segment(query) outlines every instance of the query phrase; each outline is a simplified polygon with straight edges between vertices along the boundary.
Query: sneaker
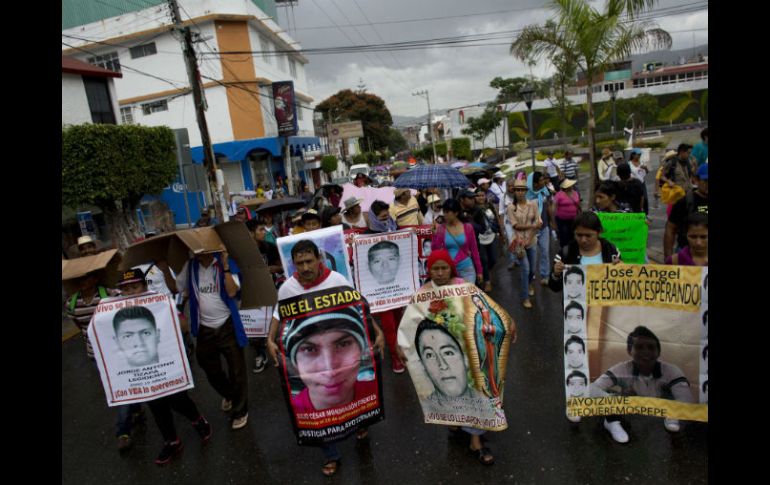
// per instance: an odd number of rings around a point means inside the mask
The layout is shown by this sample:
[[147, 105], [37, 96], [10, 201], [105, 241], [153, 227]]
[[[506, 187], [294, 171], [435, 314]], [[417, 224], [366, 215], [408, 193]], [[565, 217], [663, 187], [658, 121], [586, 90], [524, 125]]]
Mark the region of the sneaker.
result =
[[266, 356], [265, 356], [260, 355], [255, 358], [255, 365], [253, 371], [255, 373], [260, 373], [264, 370], [266, 366], [267, 360]]
[[548, 286], [549, 283], [547, 278], [542, 278], [540, 281], [541, 286]]
[[221, 404], [221, 410], [225, 412], [228, 412], [232, 410], [232, 401], [228, 400], [224, 397]]
[[204, 444], [208, 442], [211, 436], [212, 432], [212, 428], [209, 422], [201, 415], [198, 420], [193, 423], [193, 427], [199, 435]]
[[177, 455], [182, 451], [183, 447], [181, 440], [177, 439], [176, 441], [172, 442], [165, 442], [164, 446], [155, 461], [156, 465], [163, 465], [168, 463]]
[[582, 419], [582, 417], [580, 416], [571, 416], [568, 411], [566, 414], [567, 419], [571, 422], [574, 423], [580, 423]]
[[534, 296], [535, 294], [535, 289], [533, 285], [531, 283], [529, 286], [529, 290], [528, 292], [529, 296]]
[[667, 431], [675, 433], [675, 432], [679, 432], [681, 427], [680, 424], [679, 420], [676, 419], [664, 418], [664, 426]]
[[133, 444], [132, 439], [129, 435], [125, 434], [120, 436], [117, 439], [117, 447], [119, 451], [124, 451], [130, 448]]
[[392, 367], [392, 371], [397, 374], [401, 374], [405, 372], [405, 366], [399, 361], [394, 361]]
[[232, 423], [232, 429], [235, 430], [243, 428], [247, 425], [248, 419], [248, 413], [239, 418], [235, 418]]
[[533, 306], [530, 300], [529, 299], [525, 299], [522, 304], [523, 304], [524, 308], [531, 309]]
[[614, 441], [621, 443], [626, 443], [629, 441], [629, 437], [619, 421], [608, 422], [605, 418], [604, 423], [604, 427], [611, 435]]

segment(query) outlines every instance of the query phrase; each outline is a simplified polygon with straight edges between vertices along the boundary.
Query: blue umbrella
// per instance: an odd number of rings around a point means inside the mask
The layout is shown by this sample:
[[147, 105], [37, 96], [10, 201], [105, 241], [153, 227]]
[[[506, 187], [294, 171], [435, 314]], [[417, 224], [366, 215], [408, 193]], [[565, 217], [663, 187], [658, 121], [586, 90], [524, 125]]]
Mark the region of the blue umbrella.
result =
[[472, 167], [487, 168], [489, 167], [489, 165], [485, 163], [479, 162], [473, 162], [468, 165], [468, 167]]
[[426, 164], [417, 166], [417, 167], [399, 176], [393, 185], [397, 188], [409, 188], [416, 189], [439, 188], [462, 188], [470, 186], [470, 181], [461, 173], [456, 169], [448, 165], [440, 164]]

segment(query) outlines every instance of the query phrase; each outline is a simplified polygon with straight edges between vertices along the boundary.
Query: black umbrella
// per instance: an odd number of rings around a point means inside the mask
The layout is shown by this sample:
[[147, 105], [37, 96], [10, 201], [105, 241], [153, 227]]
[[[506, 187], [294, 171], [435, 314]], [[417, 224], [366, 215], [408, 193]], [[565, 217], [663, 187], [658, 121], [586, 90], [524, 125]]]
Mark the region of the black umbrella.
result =
[[259, 213], [268, 211], [272, 212], [279, 211], [286, 211], [300, 208], [305, 206], [306, 202], [300, 199], [294, 198], [282, 198], [278, 199], [273, 199], [261, 205], [255, 212]]

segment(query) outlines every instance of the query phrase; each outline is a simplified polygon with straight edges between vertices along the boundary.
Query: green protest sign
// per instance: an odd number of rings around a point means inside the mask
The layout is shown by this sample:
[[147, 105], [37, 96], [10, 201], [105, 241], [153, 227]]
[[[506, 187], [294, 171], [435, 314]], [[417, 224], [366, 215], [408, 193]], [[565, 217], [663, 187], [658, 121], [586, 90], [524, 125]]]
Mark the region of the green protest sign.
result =
[[598, 215], [604, 229], [602, 236], [615, 245], [621, 252], [621, 258], [624, 263], [633, 264], [645, 264], [645, 259], [648, 235], [648, 226], [645, 221], [645, 213], [605, 213], [601, 212], [596, 214]]

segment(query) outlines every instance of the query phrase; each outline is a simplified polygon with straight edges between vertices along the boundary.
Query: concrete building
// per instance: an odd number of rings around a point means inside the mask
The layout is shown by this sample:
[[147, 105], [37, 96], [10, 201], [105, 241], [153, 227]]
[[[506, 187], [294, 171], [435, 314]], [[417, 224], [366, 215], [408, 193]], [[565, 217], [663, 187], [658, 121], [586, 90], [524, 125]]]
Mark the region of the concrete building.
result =
[[[276, 23], [277, 9], [275, 0], [178, 0], [181, 21], [192, 29], [206, 106], [206, 118], [214, 151], [230, 192], [253, 190], [256, 184], [274, 184], [277, 177], [286, 180], [289, 170], [295, 183], [297, 172], [302, 179], [312, 177], [304, 164], [304, 153], [317, 148], [320, 143], [313, 130], [313, 97], [309, 94], [304, 65], [309, 61], [298, 51], [302, 47]], [[203, 163], [201, 140], [179, 34], [174, 28], [168, 2], [163, 0], [99, 0], [62, 0], [62, 53], [122, 74], [115, 82], [120, 120], [124, 123], [187, 129], [194, 162]], [[278, 136], [271, 85], [278, 81], [293, 81], [299, 132], [288, 139]], [[176, 214], [176, 223], [183, 223], [184, 206], [181, 194], [172, 190], [173, 184], [161, 196]], [[210, 203], [206, 193], [203, 199], [191, 207], [193, 219], [197, 219], [200, 207]]]
[[118, 106], [114, 78], [121, 78], [122, 74], [83, 62], [73, 58], [62, 55], [62, 125], [74, 125], [86, 123], [108, 123], [117, 124]]

